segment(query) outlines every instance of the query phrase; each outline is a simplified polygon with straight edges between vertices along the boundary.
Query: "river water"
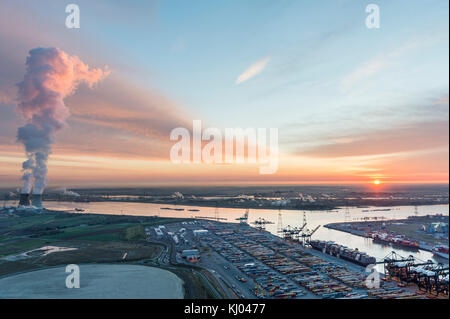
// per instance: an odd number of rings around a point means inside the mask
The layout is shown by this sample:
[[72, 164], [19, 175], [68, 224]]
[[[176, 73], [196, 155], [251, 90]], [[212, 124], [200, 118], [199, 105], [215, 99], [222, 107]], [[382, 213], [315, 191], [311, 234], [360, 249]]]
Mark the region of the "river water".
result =
[[[196, 217], [219, 217], [225, 222], [239, 222], [235, 219], [244, 215], [246, 209], [238, 208], [217, 208], [217, 216], [215, 207], [205, 207], [144, 203], [110, 202], [101, 202], [81, 203], [44, 201], [44, 206], [49, 209], [66, 210], [82, 209], [89, 213], [130, 215], [191, 218]], [[280, 214], [283, 227], [303, 225], [303, 212], [305, 212], [307, 224], [307, 228], [312, 229], [319, 225], [337, 222], [356, 221], [366, 217], [383, 217], [387, 219], [400, 219], [415, 215], [415, 208], [411, 206], [395, 206], [393, 207], [372, 207], [366, 208], [350, 207], [347, 212], [345, 208], [338, 209], [331, 211], [310, 211], [255, 209], [250, 209], [248, 220], [250, 224], [261, 217], [273, 223], [265, 226], [268, 231], [276, 235]], [[433, 256], [431, 252], [420, 250], [416, 252], [386, 245], [375, 243], [370, 239], [343, 232], [320, 227], [313, 235], [312, 239], [329, 240], [353, 248], [357, 248], [379, 259], [383, 258], [393, 251], [405, 257], [411, 255], [423, 261], [431, 260], [448, 264], [448, 260]], [[449, 215], [449, 205], [418, 206], [417, 217], [429, 214], [438, 214]], [[163, 207], [183, 209], [185, 211], [164, 210]], [[199, 211], [188, 211], [195, 209]]]

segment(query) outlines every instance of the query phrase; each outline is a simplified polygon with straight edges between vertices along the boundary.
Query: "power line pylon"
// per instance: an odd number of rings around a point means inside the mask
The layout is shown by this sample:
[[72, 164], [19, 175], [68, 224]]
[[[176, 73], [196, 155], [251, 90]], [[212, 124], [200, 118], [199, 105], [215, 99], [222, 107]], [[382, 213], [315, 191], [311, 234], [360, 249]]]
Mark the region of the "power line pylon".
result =
[[217, 221], [219, 221], [219, 214], [218, 207], [216, 207], [214, 213], [214, 219]]
[[345, 222], [349, 222], [351, 221], [350, 214], [349, 206], [347, 204], [345, 211]]
[[282, 234], [283, 232], [282, 216], [281, 211], [280, 211], [278, 215], [277, 231], [278, 234]]
[[304, 225], [305, 227], [307, 222], [306, 219], [306, 213], [307, 212], [303, 211], [303, 224], [302, 225], [304, 229]]

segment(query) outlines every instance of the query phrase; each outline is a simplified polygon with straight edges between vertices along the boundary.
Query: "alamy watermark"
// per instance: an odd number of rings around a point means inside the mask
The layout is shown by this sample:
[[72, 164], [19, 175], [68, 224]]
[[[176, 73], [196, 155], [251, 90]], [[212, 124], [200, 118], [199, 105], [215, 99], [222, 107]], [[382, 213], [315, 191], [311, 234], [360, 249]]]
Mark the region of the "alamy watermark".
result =
[[194, 120], [192, 132], [192, 144], [190, 131], [185, 128], [176, 128], [171, 131], [170, 136], [170, 141], [179, 141], [172, 146], [170, 153], [170, 161], [177, 164], [184, 163], [231, 164], [235, 163], [240, 164], [246, 163], [253, 164], [259, 164], [259, 174], [274, 174], [278, 169], [278, 158], [279, 154], [278, 141], [278, 128], [272, 128], [268, 129], [264, 128], [225, 128], [224, 134], [217, 128], [209, 127], [202, 131], [201, 120]]
[[366, 267], [365, 271], [371, 273], [366, 277], [365, 284], [368, 289], [380, 288], [380, 275], [378, 271], [376, 270], [376, 266], [375, 264], [371, 264]]
[[70, 4], [66, 6], [65, 11], [65, 12], [70, 14], [66, 17], [65, 23], [66, 27], [70, 29], [76, 28], [80, 28], [80, 10], [78, 5], [76, 4]]
[[[371, 3], [366, 6], [365, 11], [368, 15], [365, 21], [366, 27], [370, 29], [376, 29], [380, 28], [380, 10], [379, 5]], [[76, 29], [80, 28], [80, 7], [76, 4], [68, 4], [65, 9], [65, 12], [70, 14], [66, 16], [65, 24], [67, 28], [72, 29], [76, 28]]]
[[366, 18], [365, 23], [367, 28], [370, 29], [379, 29], [380, 27], [380, 9], [378, 5], [376, 4], [370, 4], [366, 6], [366, 13], [370, 13], [369, 14]]
[[67, 265], [65, 272], [67, 273], [71, 273], [66, 277], [65, 285], [66, 283], [66, 287], [70, 289], [75, 288], [80, 288], [80, 269], [78, 265], [74, 264]]

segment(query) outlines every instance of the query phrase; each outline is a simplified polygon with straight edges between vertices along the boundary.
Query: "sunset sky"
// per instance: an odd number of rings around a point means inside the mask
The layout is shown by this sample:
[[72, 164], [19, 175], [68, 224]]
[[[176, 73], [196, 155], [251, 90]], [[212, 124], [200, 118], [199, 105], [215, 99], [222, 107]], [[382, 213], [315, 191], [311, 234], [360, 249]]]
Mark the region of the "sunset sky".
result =
[[[48, 164], [49, 186], [119, 186], [165, 184], [265, 184], [383, 182], [448, 183], [449, 147], [449, 28], [447, 0], [376, 1], [380, 8], [380, 29], [368, 29], [365, 24], [367, 1], [354, 0], [292, 1], [239, 1], [235, 0], [153, 1], [129, 1], [33, 1], [1, 0], [0, 5], [0, 187], [20, 187], [21, 163], [26, 159], [23, 147], [16, 139], [17, 129], [26, 122], [16, 111], [18, 89], [16, 84], [23, 80], [28, 50], [38, 47], [55, 47], [76, 56], [93, 68], [108, 66], [111, 74], [91, 89], [82, 84], [75, 93], [64, 100], [71, 113], [67, 126], [58, 132]], [[168, 157], [174, 142], [169, 140], [170, 131], [178, 126], [192, 129], [192, 120], [201, 120], [204, 127], [231, 128], [278, 128], [280, 154], [278, 172], [271, 175], [260, 175], [255, 164], [173, 164]], [[65, 28], [65, 5], [76, 2], [80, 6], [81, 29]]]

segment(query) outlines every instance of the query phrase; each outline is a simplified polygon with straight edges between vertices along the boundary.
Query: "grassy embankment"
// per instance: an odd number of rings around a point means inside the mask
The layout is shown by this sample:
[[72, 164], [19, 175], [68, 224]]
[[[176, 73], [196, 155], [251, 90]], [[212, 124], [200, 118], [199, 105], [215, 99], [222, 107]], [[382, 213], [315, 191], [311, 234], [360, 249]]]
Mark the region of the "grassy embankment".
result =
[[[31, 270], [60, 265], [65, 265], [73, 263], [115, 263], [120, 262], [139, 263], [156, 260], [164, 248], [161, 244], [150, 243], [146, 241], [145, 227], [182, 221], [181, 219], [169, 218], [84, 214], [78, 214], [59, 212], [48, 212], [41, 214], [23, 212], [16, 213], [16, 217], [0, 217], [0, 276]], [[210, 297], [207, 289], [200, 278], [189, 269], [182, 268], [171, 270], [183, 279], [188, 297], [193, 298], [205, 298]], [[39, 255], [26, 258], [14, 258], [22, 253], [43, 246], [57, 246], [78, 248], [72, 251], [53, 253], [46, 256]]]

